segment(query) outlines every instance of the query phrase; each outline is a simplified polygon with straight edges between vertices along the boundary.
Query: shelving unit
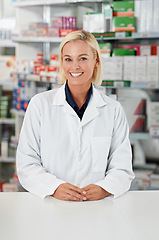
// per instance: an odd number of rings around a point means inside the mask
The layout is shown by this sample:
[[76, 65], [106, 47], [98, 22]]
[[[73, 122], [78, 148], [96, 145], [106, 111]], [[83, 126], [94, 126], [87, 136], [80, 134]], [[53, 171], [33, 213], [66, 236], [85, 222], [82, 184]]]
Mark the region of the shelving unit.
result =
[[[20, 1], [20, 0], [13, 4], [16, 8], [16, 15], [17, 21], [15, 30], [13, 34], [12, 40], [14, 41], [13, 45], [16, 46], [16, 57], [18, 61], [25, 60], [32, 60], [36, 58], [37, 53], [44, 53], [44, 60], [48, 61], [49, 55], [52, 54], [57, 54], [58, 52], [59, 45], [63, 38], [59, 37], [36, 37], [22, 36], [21, 30], [28, 28], [28, 23], [33, 22], [40, 22], [44, 21], [48, 23], [50, 22], [50, 15], [63, 16], [77, 16], [77, 26], [82, 29], [82, 16], [85, 12], [90, 11], [100, 11], [102, 3], [110, 3], [114, 0], [100, 1], [81, 1], [75, 0], [69, 1], [59, 0], [54, 1], [50, 0], [45, 1], [40, 0], [28, 1], [30, 0]], [[125, 44], [134, 43], [142, 43], [146, 44], [151, 43], [155, 43], [159, 44], [159, 34], [151, 32], [146, 32], [142, 33], [134, 33], [129, 37], [124, 37], [121, 33], [114, 37], [109, 37], [104, 39], [100, 37], [96, 39], [100, 42], [110, 41], [112, 43], [113, 47], [118, 46], [119, 43], [127, 43]], [[159, 89], [159, 85], [154, 85], [153, 83], [141, 82], [140, 83], [132, 82], [130, 87], [124, 87], [125, 92], [128, 89], [134, 89], [145, 90], [150, 89], [155, 90]], [[12, 124], [15, 124], [16, 128], [15, 131], [15, 135], [18, 139], [25, 112], [12, 110], [16, 117]], [[144, 141], [149, 139], [149, 132], [143, 132], [139, 133], [130, 133], [130, 138], [132, 142], [139, 141]], [[25, 75], [21, 74], [19, 77], [24, 80], [31, 81], [40, 82], [39, 76], [35, 75]], [[13, 162], [16, 160], [14, 158], [6, 159], [2, 159], [0, 156], [0, 162]], [[107, 89], [114, 92], [116, 88], [117, 89], [123, 88], [119, 86], [115, 87], [110, 87], [106, 86]], [[4, 121], [1, 119], [0, 123]]]

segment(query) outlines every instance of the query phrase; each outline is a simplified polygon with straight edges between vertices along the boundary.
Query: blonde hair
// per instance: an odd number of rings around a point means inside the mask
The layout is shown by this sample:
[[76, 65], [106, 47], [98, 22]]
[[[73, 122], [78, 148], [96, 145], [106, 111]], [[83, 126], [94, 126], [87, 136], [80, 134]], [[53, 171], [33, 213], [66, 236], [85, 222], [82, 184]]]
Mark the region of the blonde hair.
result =
[[92, 83], [94, 83], [96, 85], [100, 85], [102, 82], [102, 63], [101, 58], [100, 51], [98, 43], [95, 38], [91, 33], [84, 30], [78, 30], [70, 33], [63, 39], [60, 45], [60, 68], [59, 83], [63, 83], [66, 81], [66, 77], [63, 68], [63, 47], [64, 47], [66, 43], [73, 41], [81, 40], [87, 43], [88, 43], [91, 48], [98, 63], [96, 67], [94, 67], [94, 70], [92, 78]]

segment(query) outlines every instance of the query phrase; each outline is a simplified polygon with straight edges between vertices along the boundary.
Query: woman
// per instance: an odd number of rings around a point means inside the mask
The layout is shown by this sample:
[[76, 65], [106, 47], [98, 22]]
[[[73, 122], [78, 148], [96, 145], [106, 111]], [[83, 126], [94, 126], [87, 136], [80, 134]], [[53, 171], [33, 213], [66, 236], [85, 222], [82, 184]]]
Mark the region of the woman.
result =
[[120, 103], [97, 91], [92, 84], [100, 84], [102, 80], [102, 69], [100, 53], [98, 44], [93, 35], [85, 31], [81, 30], [70, 33], [65, 37], [60, 46], [60, 79], [63, 84], [59, 89], [53, 90], [38, 94], [32, 98], [26, 112], [21, 132], [17, 153], [17, 172], [22, 186], [29, 191], [39, 196], [44, 197], [51, 195], [56, 198], [64, 200], [81, 201], [102, 199], [110, 195], [117, 197], [128, 191], [132, 180], [134, 176], [132, 169], [131, 149], [129, 141], [129, 131], [126, 118]]

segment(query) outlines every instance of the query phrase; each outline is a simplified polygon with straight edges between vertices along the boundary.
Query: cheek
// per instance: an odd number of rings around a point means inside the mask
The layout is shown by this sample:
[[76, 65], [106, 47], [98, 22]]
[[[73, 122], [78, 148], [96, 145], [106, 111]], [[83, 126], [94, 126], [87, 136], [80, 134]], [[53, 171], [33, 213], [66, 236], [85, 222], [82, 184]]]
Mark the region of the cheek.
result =
[[66, 64], [63, 64], [63, 70], [66, 74], [68, 69], [68, 68]]

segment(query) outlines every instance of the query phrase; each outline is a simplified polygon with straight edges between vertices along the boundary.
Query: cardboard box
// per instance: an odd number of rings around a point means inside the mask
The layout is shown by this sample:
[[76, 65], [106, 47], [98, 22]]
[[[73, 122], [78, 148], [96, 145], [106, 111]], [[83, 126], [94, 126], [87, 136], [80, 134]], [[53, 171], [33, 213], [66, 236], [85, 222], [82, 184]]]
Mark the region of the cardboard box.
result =
[[155, 45], [152, 47], [153, 51], [152, 49], [153, 55], [155, 55], [159, 56], [159, 45]]
[[147, 60], [146, 56], [136, 56], [135, 59], [135, 79], [133, 79], [137, 82], [147, 82]]
[[112, 57], [103, 57], [102, 55], [103, 69], [103, 80], [123, 80], [123, 70], [122, 72], [123, 64], [123, 58], [119, 56], [115, 57], [116, 56]]
[[128, 49], [114, 48], [113, 51], [113, 56], [126, 56], [133, 55], [131, 56], [135, 55], [135, 50], [133, 49]]
[[151, 45], [136, 45], [132, 44], [128, 45], [124, 44], [125, 45], [118, 45], [118, 48], [131, 49], [133, 48], [134, 49], [136, 53], [135, 55], [140, 56], [148, 56], [152, 55], [152, 51], [153, 49]]
[[102, 33], [106, 31], [105, 27], [105, 23], [104, 14], [100, 12], [89, 12], [84, 15], [83, 16], [83, 29], [90, 32], [98, 32]]
[[147, 81], [150, 82], [154, 82], [159, 83], [159, 60], [158, 56], [148, 56], [147, 59]]
[[113, 31], [128, 31], [135, 32], [135, 17], [133, 16], [129, 17], [114, 17], [113, 20]]
[[113, 4], [113, 16], [124, 16], [122, 17], [130, 16], [134, 16], [134, 2], [133, 0], [131, 1], [114, 1]]
[[98, 43], [100, 50], [100, 51], [103, 57], [104, 56], [110, 57], [111, 53], [111, 43]]

